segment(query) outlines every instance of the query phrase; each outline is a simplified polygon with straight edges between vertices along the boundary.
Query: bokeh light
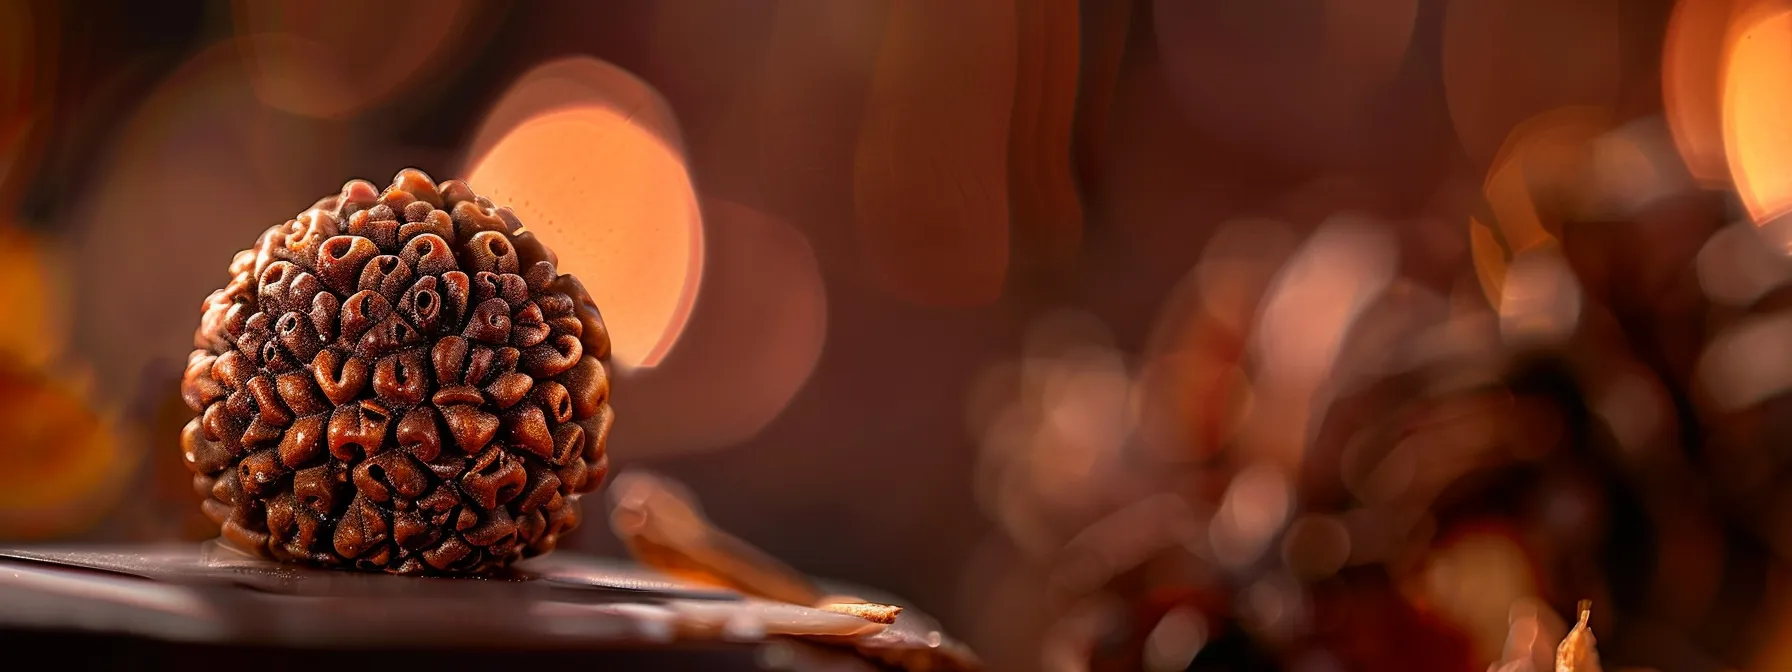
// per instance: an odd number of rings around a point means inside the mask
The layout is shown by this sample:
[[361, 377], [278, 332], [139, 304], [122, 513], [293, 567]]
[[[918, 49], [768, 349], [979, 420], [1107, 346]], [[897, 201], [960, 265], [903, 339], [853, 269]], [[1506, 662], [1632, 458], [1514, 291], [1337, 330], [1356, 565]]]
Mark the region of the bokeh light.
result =
[[1708, 393], [1719, 411], [1737, 411], [1792, 390], [1792, 355], [1779, 345], [1792, 338], [1792, 314], [1783, 312], [1754, 318], [1718, 334], [1701, 359], [1699, 369], [1703, 389]]
[[1020, 360], [994, 364], [979, 385], [978, 414], [985, 424], [972, 429], [982, 436], [982, 450], [977, 464], [978, 496], [988, 515], [1005, 525], [1022, 550], [1042, 556], [1050, 554], [1104, 514], [1100, 491], [1125, 477], [1126, 447], [1136, 425], [1133, 373], [1114, 347], [1106, 325], [1086, 313], [1067, 309], [1042, 314], [1029, 323]]
[[1503, 283], [1499, 303], [1500, 326], [1505, 338], [1513, 343], [1559, 342], [1572, 335], [1578, 326], [1582, 307], [1581, 289], [1572, 271], [1561, 257], [1547, 251], [1519, 253], [1512, 261]]
[[1792, 210], [1792, 126], [1784, 122], [1792, 115], [1792, 69], [1786, 68], [1786, 54], [1792, 51], [1792, 10], [1775, 13], [1750, 15], [1729, 46], [1723, 86], [1723, 139], [1731, 175], [1748, 214], [1759, 225]]
[[577, 57], [545, 64], [521, 78], [494, 107], [475, 142], [467, 180], [474, 189], [512, 207], [527, 228], [558, 254], [560, 272], [578, 275], [604, 313], [611, 335], [614, 358], [625, 367], [656, 366], [682, 334], [701, 282], [704, 254], [702, 217], [685, 163], [676, 122], [669, 107], [648, 85], [624, 71], [595, 59]]
[[86, 530], [124, 494], [120, 485], [132, 472], [139, 457], [120, 442], [115, 419], [95, 411], [86, 391], [70, 383], [78, 378], [29, 367], [0, 356], [0, 428], [4, 428], [8, 440], [0, 450], [0, 538], [47, 538]]
[[1527, 252], [1559, 249], [1560, 222], [1584, 190], [1590, 143], [1611, 127], [1610, 114], [1606, 109], [1591, 107], [1567, 107], [1543, 113], [1516, 126], [1495, 157], [1483, 186], [1488, 209], [1470, 219], [1470, 241], [1475, 270], [1490, 304], [1499, 307], [1503, 300], [1508, 269], [1516, 257]]
[[1146, 355], [1149, 362], [1143, 375], [1142, 428], [1147, 444], [1171, 462], [1205, 459], [1231, 440], [1251, 410], [1253, 389], [1245, 369], [1246, 341], [1263, 292], [1273, 281], [1281, 263], [1300, 241], [1287, 225], [1271, 219], [1246, 218], [1225, 223], [1207, 244], [1196, 267], [1175, 287], [1156, 320]]
[[823, 351], [828, 323], [827, 296], [815, 255], [806, 238], [783, 221], [739, 204], [709, 198], [703, 205], [708, 249], [702, 270], [703, 286], [683, 338], [655, 367], [626, 371], [618, 385], [628, 390], [613, 402], [627, 422], [618, 424], [614, 440], [631, 455], [659, 455], [729, 446], [751, 438], [776, 419], [807, 382]]
[[134, 400], [151, 368], [160, 363], [172, 379], [155, 381], [157, 395], [170, 392], [193, 339], [195, 316], [203, 298], [224, 280], [227, 261], [266, 228], [286, 221], [321, 195], [333, 192], [345, 179], [333, 166], [345, 150], [346, 136], [340, 126], [287, 115], [267, 108], [256, 98], [241, 56], [248, 43], [230, 40], [194, 56], [161, 82], [140, 107], [127, 113], [119, 125], [120, 141], [103, 163], [71, 217], [73, 259], [104, 260], [101, 272], [72, 274], [78, 310], [70, 327], [75, 346], [93, 362], [104, 391]]
[[[440, 71], [445, 61], [464, 56], [469, 40], [467, 35], [476, 3], [471, 0], [404, 0], [398, 3], [383, 3], [376, 9], [349, 0], [233, 0], [229, 7], [238, 35], [247, 39], [243, 54], [258, 98], [269, 106], [292, 114], [321, 118], [343, 118], [398, 98], [425, 77]], [[388, 22], [385, 17], [402, 18], [402, 22]]]
[[1467, 531], [1440, 544], [1425, 560], [1422, 588], [1424, 599], [1450, 620], [1469, 633], [1482, 659], [1493, 659], [1503, 648], [1508, 633], [1509, 613], [1514, 605], [1537, 594], [1536, 578], [1529, 559], [1511, 537], [1511, 531], [1495, 529]]
[[1678, 0], [1673, 7], [1662, 52], [1662, 91], [1665, 117], [1673, 130], [1675, 143], [1689, 170], [1702, 185], [1719, 186], [1728, 182], [1729, 170], [1725, 157], [1723, 130], [1723, 90], [1727, 34], [1736, 8], [1747, 0]]
[[1289, 261], [1266, 292], [1250, 346], [1260, 366], [1253, 376], [1255, 399], [1245, 423], [1243, 442], [1254, 452], [1291, 471], [1300, 467], [1312, 430], [1322, 418], [1327, 401], [1322, 390], [1335, 373], [1334, 367], [1346, 337], [1366, 308], [1386, 289], [1394, 277], [1398, 255], [1393, 237], [1383, 228], [1342, 216], [1317, 231]]
[[38, 236], [0, 220], [0, 306], [6, 306], [6, 318], [0, 321], [0, 359], [32, 367], [44, 366], [61, 353], [67, 338], [68, 294], [61, 270], [64, 266], [55, 248]]
[[1773, 245], [1760, 229], [1747, 223], [1738, 223], [1723, 228], [1709, 238], [1697, 256], [1696, 269], [1702, 288], [1713, 301], [1733, 307], [1746, 307], [1792, 279], [1792, 262], [1784, 248]]

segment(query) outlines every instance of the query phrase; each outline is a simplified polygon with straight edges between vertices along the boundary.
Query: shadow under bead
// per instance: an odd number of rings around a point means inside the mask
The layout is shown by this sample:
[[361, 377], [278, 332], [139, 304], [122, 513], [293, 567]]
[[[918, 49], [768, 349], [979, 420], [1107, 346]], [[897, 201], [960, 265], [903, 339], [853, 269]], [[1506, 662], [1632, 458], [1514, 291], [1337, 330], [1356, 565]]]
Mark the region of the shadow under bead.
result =
[[578, 280], [555, 271], [555, 256], [508, 211], [473, 193], [463, 181], [436, 183], [420, 171], [406, 169], [384, 191], [357, 179], [291, 220], [271, 228], [229, 262], [227, 284], [206, 298], [182, 386], [182, 398], [197, 416], [182, 430], [181, 443], [205, 512], [230, 544], [263, 557], [330, 567], [412, 574], [481, 574], [553, 549], [559, 538], [580, 522], [580, 496], [600, 486], [608, 469], [606, 442], [614, 416], [609, 404], [608, 338], [595, 304]]

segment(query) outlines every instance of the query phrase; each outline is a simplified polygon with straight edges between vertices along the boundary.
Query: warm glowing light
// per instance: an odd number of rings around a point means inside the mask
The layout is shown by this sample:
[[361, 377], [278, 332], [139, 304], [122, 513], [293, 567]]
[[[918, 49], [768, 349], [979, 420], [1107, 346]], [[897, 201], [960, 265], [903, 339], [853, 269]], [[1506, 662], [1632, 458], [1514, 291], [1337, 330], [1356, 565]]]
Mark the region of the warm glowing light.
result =
[[629, 371], [614, 402], [627, 423], [618, 423], [616, 440], [634, 451], [657, 454], [722, 447], [752, 438], [779, 416], [806, 383], [820, 358], [826, 336], [827, 302], [819, 265], [808, 240], [788, 224], [751, 208], [723, 201], [706, 200], [703, 207], [709, 231], [701, 297], [679, 342], [654, 368]]
[[1610, 112], [1598, 107], [1569, 107], [1546, 112], [1522, 123], [1513, 129], [1495, 157], [1483, 187], [1488, 207], [1487, 213], [1470, 219], [1470, 241], [1475, 270], [1489, 303], [1497, 308], [1504, 302], [1507, 271], [1515, 258], [1526, 252], [1553, 249], [1559, 244], [1538, 204], [1543, 197], [1557, 204], [1569, 202], [1568, 195], [1579, 199], [1588, 185], [1583, 178], [1597, 153], [1592, 150], [1595, 140], [1610, 128]]
[[1178, 607], [1167, 614], [1153, 627], [1145, 642], [1144, 663], [1146, 669], [1152, 672], [1168, 672], [1186, 670], [1193, 659], [1205, 645], [1209, 636], [1206, 620], [1199, 611], [1191, 607]]
[[1536, 577], [1527, 554], [1503, 528], [1469, 532], [1435, 549], [1424, 562], [1420, 577], [1422, 598], [1473, 639], [1479, 658], [1490, 661], [1498, 655], [1508, 634], [1508, 617], [1514, 604], [1537, 594]]
[[1781, 312], [1752, 318], [1717, 335], [1701, 355], [1698, 365], [1699, 382], [1717, 409], [1726, 412], [1738, 411], [1792, 390], [1792, 355], [1783, 346], [1792, 335], [1792, 313]]
[[1280, 271], [1266, 291], [1250, 345], [1260, 364], [1252, 377], [1256, 400], [1245, 420], [1241, 442], [1259, 455], [1273, 459], [1293, 471], [1303, 460], [1310, 432], [1322, 420], [1329, 398], [1323, 389], [1335, 370], [1338, 354], [1361, 315], [1388, 288], [1397, 267], [1398, 251], [1393, 235], [1383, 228], [1347, 217], [1336, 217], [1314, 234]]
[[1289, 261], [1265, 296], [1255, 335], [1256, 352], [1264, 361], [1261, 378], [1274, 384], [1314, 384], [1331, 372], [1335, 357], [1355, 319], [1392, 281], [1397, 261], [1397, 248], [1391, 234], [1376, 227], [1346, 220], [1331, 222], [1309, 239], [1304, 248]]
[[624, 366], [654, 367], [678, 339], [691, 310], [702, 274], [703, 248], [702, 218], [679, 145], [671, 111], [647, 85], [608, 64], [584, 58], [550, 64], [526, 75], [497, 105], [475, 144], [477, 158], [468, 172], [468, 183], [478, 192], [513, 208], [524, 225], [559, 255], [559, 271], [579, 276], [603, 312], [613, 340], [613, 357]]
[[1498, 306], [1501, 332], [1508, 342], [1545, 343], [1558, 342], [1573, 334], [1579, 323], [1582, 305], [1582, 293], [1579, 283], [1567, 261], [1551, 250], [1517, 254], [1511, 261], [1502, 288]]
[[41, 244], [32, 235], [0, 222], [0, 306], [6, 306], [7, 319], [0, 321], [0, 358], [35, 366], [44, 364], [59, 351], [66, 337], [63, 310], [67, 304], [63, 282], [53, 276], [56, 264], [48, 254], [48, 246]]
[[93, 411], [85, 398], [67, 382], [5, 360], [0, 365], [0, 420], [0, 429], [8, 438], [0, 448], [0, 538], [38, 538], [80, 530], [119, 498], [119, 481], [129, 473], [136, 461], [123, 454], [112, 421]]
[[1293, 493], [1286, 478], [1278, 468], [1268, 463], [1256, 463], [1242, 470], [1233, 480], [1226, 490], [1219, 508], [1208, 530], [1213, 555], [1223, 564], [1230, 567], [1241, 567], [1256, 561], [1268, 544], [1282, 528], [1291, 509]]
[[1787, 68], [1787, 54], [1792, 52], [1792, 11], [1763, 16], [1744, 27], [1730, 46], [1723, 87], [1723, 141], [1730, 171], [1745, 207], [1755, 223], [1760, 224], [1792, 210], [1792, 125], [1786, 122], [1792, 118], [1792, 68]]
[[1792, 258], [1788, 258], [1784, 249], [1775, 249], [1762, 230], [1743, 221], [1726, 227], [1711, 235], [1695, 259], [1695, 268], [1706, 295], [1718, 303], [1739, 308], [1748, 306], [1770, 292], [1792, 280]]
[[1662, 57], [1662, 86], [1665, 117], [1672, 130], [1675, 144], [1689, 171], [1702, 184], [1717, 186], [1727, 182], [1728, 173], [1723, 144], [1721, 93], [1725, 34], [1731, 25], [1734, 9], [1740, 0], [1678, 0], [1669, 19]]

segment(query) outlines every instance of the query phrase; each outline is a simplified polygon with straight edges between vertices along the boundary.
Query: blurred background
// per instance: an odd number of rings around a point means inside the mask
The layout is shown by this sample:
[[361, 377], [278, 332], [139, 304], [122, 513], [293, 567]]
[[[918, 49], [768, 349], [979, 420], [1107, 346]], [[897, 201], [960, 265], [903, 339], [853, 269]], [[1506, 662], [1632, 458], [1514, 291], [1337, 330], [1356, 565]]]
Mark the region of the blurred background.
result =
[[[1483, 670], [1500, 655], [1514, 605], [1539, 604], [1563, 616], [1588, 597], [1606, 669], [1792, 670], [1792, 217], [1792, 2], [1776, 0], [686, 0], [558, 2], [284, 0], [121, 2], [0, 1], [0, 543], [210, 538], [179, 456], [180, 378], [203, 297], [225, 281], [230, 255], [353, 177], [380, 182], [409, 165], [507, 202], [593, 291], [616, 340], [614, 465], [654, 469], [690, 484], [719, 524], [810, 573], [880, 587], [915, 601], [1002, 670]], [[624, 551], [594, 515], [574, 547], [604, 555]]]

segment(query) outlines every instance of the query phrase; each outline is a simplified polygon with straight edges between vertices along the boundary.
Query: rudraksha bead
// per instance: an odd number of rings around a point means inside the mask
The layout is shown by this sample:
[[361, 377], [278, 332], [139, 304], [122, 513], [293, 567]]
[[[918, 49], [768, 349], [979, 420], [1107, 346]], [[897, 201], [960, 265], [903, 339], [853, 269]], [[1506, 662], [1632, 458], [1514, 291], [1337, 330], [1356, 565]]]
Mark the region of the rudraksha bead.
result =
[[606, 441], [614, 418], [609, 401], [609, 339], [597, 307], [577, 278], [556, 272], [556, 256], [524, 228], [509, 208], [497, 207], [458, 180], [437, 184], [421, 171], [406, 169], [384, 191], [357, 179], [287, 223], [270, 228], [229, 264], [230, 282], [206, 298], [181, 392], [197, 416], [183, 429], [182, 446], [205, 512], [231, 544], [271, 559], [406, 574], [480, 574], [549, 550], [580, 521], [579, 496], [598, 487], [607, 473]]

